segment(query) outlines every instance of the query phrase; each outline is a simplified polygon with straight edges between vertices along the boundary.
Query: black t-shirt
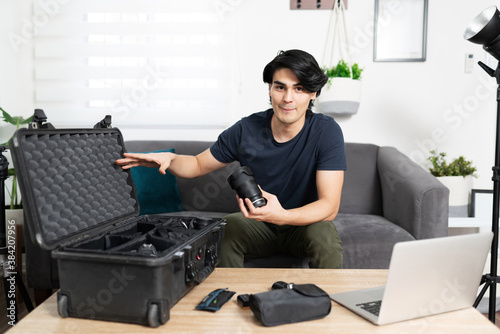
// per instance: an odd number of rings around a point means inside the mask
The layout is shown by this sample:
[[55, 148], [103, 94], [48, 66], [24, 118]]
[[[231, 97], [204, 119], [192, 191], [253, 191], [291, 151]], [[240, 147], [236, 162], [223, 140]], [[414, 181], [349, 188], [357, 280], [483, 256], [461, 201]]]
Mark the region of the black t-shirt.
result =
[[210, 148], [212, 154], [219, 162], [228, 163], [235, 161], [239, 161], [241, 165], [250, 167], [257, 183], [264, 190], [277, 196], [283, 208], [290, 209], [303, 206], [317, 200], [316, 175], [316, 170], [347, 170], [346, 163], [344, 141], [341, 129], [334, 119], [326, 115], [314, 113], [306, 118], [304, 126], [300, 132], [292, 139], [283, 143], [277, 142], [273, 137], [271, 129], [272, 109], [250, 115], [242, 119], [220, 134], [217, 140]]

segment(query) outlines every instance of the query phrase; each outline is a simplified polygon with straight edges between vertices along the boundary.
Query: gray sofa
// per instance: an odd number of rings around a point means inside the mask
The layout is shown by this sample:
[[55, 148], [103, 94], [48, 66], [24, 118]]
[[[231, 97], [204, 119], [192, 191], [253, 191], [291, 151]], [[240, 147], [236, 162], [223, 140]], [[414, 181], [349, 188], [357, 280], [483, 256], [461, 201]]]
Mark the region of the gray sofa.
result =
[[[393, 147], [380, 147], [370, 144], [346, 143], [346, 153], [348, 168], [346, 172], [339, 213], [333, 222], [337, 228], [343, 243], [344, 268], [388, 268], [392, 249], [395, 242], [446, 236], [448, 227], [448, 189], [429, 173]], [[238, 165], [234, 163], [224, 168], [205, 176], [194, 179], [177, 179], [178, 186], [185, 212], [177, 213], [184, 215], [206, 215], [220, 217], [228, 213], [239, 211], [235, 198], [235, 193], [226, 182], [227, 177]], [[210, 147], [211, 142], [181, 141], [129, 141], [124, 144], [128, 151], [141, 152], [174, 148], [177, 154], [195, 155]], [[298, 260], [288, 256], [276, 256], [265, 259], [246, 259], [245, 267], [276, 267], [307, 266], [307, 260], [302, 259]]]
[[[344, 268], [388, 268], [392, 249], [395, 242], [446, 236], [448, 223], [448, 189], [429, 173], [392, 147], [380, 147], [369, 144], [346, 143], [346, 152], [348, 168], [345, 174], [340, 210], [334, 221], [343, 243]], [[234, 163], [225, 168], [196, 179], [176, 179], [185, 212], [170, 213], [174, 215], [220, 217], [239, 210], [235, 198], [235, 194], [226, 181], [227, 177], [238, 165]], [[29, 236], [25, 235], [26, 263], [28, 285], [38, 290], [58, 288], [58, 282], [56, 264], [50, 257], [50, 252], [43, 251], [31, 242]], [[210, 147], [211, 142], [187, 141], [129, 141], [125, 143], [127, 151], [140, 152], [174, 148], [178, 154], [197, 154]], [[298, 259], [290, 256], [278, 255], [269, 258], [245, 260], [245, 267], [307, 267], [307, 259]], [[29, 233], [26, 227], [25, 234]]]

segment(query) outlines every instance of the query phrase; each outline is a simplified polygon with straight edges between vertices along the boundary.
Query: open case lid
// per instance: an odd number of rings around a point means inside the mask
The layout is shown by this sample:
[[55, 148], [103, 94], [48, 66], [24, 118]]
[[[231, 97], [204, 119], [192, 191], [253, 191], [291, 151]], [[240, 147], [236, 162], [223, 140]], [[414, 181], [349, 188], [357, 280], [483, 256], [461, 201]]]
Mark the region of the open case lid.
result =
[[51, 250], [61, 245], [69, 244], [90, 236], [96, 235], [115, 223], [139, 214], [139, 206], [130, 170], [124, 170], [114, 162], [122, 156], [124, 152], [123, 136], [117, 128], [101, 129], [21, 129], [16, 132], [10, 142], [10, 147], [21, 191], [25, 216], [30, 228], [31, 238], [43, 248]]

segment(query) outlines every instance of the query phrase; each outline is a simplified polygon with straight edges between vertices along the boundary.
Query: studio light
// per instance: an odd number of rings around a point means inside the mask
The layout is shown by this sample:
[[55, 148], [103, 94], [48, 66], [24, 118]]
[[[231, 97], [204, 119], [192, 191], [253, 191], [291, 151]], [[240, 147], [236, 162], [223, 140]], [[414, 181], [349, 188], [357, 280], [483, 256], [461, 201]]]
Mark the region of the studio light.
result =
[[[490, 293], [489, 300], [489, 309], [488, 318], [495, 324], [496, 300], [496, 289], [497, 283], [500, 283], [500, 277], [497, 276], [498, 258], [499, 229], [500, 175], [500, 62], [499, 62], [495, 71], [482, 62], [478, 62], [480, 66], [490, 76], [496, 78], [497, 86], [497, 97], [496, 95], [497, 106], [495, 164], [492, 169], [493, 171], [493, 201], [492, 224], [492, 231], [494, 235], [491, 250], [491, 258], [490, 273], [483, 275], [481, 282], [484, 285], [475, 302], [473, 307], [477, 307], [488, 288]], [[484, 50], [500, 61], [500, 17], [500, 13], [496, 6], [490, 6], [484, 10], [477, 16], [473, 20], [467, 28], [464, 34], [464, 38], [470, 42], [482, 45]]]
[[489, 53], [498, 60], [500, 60], [500, 13], [496, 6], [490, 6], [481, 12], [468, 26], [464, 34], [464, 38], [470, 42], [483, 45], [483, 49]]

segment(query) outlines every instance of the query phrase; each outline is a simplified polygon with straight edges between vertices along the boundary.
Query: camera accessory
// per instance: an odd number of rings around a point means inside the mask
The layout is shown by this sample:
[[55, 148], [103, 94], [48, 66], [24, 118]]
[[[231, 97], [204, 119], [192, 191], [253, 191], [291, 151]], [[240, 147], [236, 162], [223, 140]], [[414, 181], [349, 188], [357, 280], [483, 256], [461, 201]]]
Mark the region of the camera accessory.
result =
[[193, 227], [197, 230], [203, 229], [204, 228], [208, 226], [212, 221], [211, 219], [205, 218], [196, 218], [193, 223]]
[[182, 219], [180, 219], [171, 224], [169, 224], [169, 227], [181, 228], [185, 229], [189, 229], [189, 222], [187, 223]]
[[137, 253], [146, 256], [150, 256], [154, 257], [157, 256], [157, 251], [154, 245], [145, 243], [142, 245], [141, 245], [137, 251]]
[[271, 289], [273, 290], [278, 289], [293, 289], [294, 283], [287, 283], [282, 281], [278, 281], [273, 284]]
[[272, 290], [256, 294], [249, 295], [249, 305], [255, 317], [261, 321], [264, 326], [274, 326], [278, 325], [305, 321], [323, 318], [329, 314], [331, 310], [331, 301], [329, 296], [324, 290], [313, 284], [296, 284], [279, 281], [273, 284]]
[[214, 312], [220, 310], [223, 305], [232, 298], [232, 297], [236, 292], [231, 291], [227, 291], [227, 287], [226, 289], [218, 289], [213, 291], [202, 300], [196, 307], [197, 310], [202, 310]]
[[250, 168], [246, 166], [243, 166], [234, 171], [228, 178], [228, 181], [232, 189], [236, 191], [239, 197], [243, 199], [248, 198], [250, 199], [252, 203], [256, 208], [264, 206], [267, 204], [267, 200], [263, 198], [262, 193], [260, 189], [254, 179], [253, 174]]
[[237, 296], [237, 301], [240, 306], [240, 307], [245, 308], [250, 306], [249, 301], [249, 294], [242, 294]]

